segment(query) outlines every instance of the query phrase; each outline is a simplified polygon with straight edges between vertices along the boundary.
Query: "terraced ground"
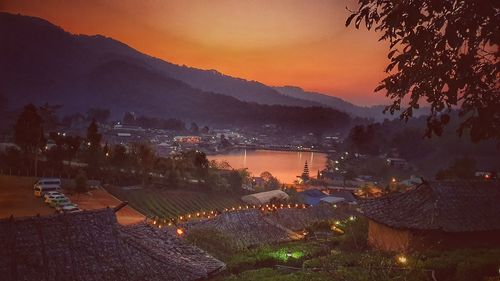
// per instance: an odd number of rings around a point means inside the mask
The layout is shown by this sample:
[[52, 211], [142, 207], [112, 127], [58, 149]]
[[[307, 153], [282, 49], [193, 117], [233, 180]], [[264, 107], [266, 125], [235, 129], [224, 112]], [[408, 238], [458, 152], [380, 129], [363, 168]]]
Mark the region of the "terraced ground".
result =
[[220, 193], [208, 193], [196, 191], [182, 190], [160, 190], [152, 188], [116, 187], [107, 187], [107, 191], [122, 201], [128, 201], [132, 207], [148, 217], [169, 218], [196, 212], [219, 210], [236, 206], [241, 205], [240, 194]]

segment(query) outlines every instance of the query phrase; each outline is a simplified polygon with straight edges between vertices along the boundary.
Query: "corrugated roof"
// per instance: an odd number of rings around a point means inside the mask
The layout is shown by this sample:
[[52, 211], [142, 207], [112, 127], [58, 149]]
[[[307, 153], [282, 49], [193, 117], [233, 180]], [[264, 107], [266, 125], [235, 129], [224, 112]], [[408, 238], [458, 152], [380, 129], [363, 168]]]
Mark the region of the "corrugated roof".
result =
[[289, 198], [288, 194], [287, 194], [281, 190], [273, 190], [269, 191], [257, 193], [256, 193], [244, 196], [240, 199], [245, 202], [249, 204], [260, 205], [269, 203], [273, 198], [279, 199], [281, 200], [285, 200]]
[[383, 224], [396, 228], [426, 230], [441, 230], [447, 232], [458, 232], [481, 231], [500, 230], [500, 184], [496, 182], [432, 182], [420, 185], [414, 189], [404, 193], [392, 194], [381, 198], [364, 200], [360, 201], [360, 206], [366, 217]]

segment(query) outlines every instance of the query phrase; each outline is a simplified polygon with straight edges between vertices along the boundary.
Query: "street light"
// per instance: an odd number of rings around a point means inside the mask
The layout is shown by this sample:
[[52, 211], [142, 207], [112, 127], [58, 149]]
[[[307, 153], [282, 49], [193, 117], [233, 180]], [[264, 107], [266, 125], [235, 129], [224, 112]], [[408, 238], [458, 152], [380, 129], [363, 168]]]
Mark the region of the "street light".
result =
[[408, 259], [403, 255], [401, 255], [397, 257], [398, 264], [399, 263], [403, 265], [406, 265], [408, 261]]

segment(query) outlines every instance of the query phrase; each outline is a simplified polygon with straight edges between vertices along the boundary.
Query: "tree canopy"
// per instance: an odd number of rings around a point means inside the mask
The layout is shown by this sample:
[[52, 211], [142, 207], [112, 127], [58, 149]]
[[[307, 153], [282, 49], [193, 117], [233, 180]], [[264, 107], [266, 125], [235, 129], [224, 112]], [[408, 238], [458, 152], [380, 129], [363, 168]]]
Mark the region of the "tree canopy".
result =
[[34, 105], [30, 104], [25, 107], [23, 111], [18, 118], [14, 128], [14, 135], [15, 143], [26, 153], [34, 153], [44, 145], [45, 143], [43, 124], [42, 117], [38, 113], [38, 109]]
[[[390, 41], [390, 49], [388, 55], [390, 62], [386, 69], [387, 76], [374, 91], [386, 90], [386, 94], [393, 102], [384, 110], [392, 113], [401, 110], [400, 117], [407, 120], [424, 100], [430, 105], [431, 112], [427, 120], [427, 136], [441, 135], [443, 128], [449, 121], [450, 117], [448, 113], [458, 107], [461, 121], [458, 131], [459, 135], [465, 133], [470, 135], [472, 141], [476, 142], [487, 139], [500, 139], [500, 85], [499, 78], [500, 6], [500, 2], [481, 0], [474, 1], [462, 0], [439, 1], [433, 0], [405, 0], [397, 1], [375, 0], [358, 0], [358, 8], [347, 18], [346, 27], [353, 23], [357, 29], [364, 22], [368, 29], [374, 28], [382, 34], [380, 40]], [[402, 103], [408, 99], [407, 107], [402, 109]]]

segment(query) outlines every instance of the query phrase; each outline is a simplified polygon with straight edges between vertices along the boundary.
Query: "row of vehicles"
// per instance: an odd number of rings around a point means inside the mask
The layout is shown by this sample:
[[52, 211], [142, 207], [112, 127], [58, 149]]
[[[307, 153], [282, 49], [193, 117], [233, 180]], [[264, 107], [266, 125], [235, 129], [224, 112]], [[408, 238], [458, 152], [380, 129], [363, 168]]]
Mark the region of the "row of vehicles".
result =
[[42, 197], [45, 203], [54, 208], [59, 213], [72, 213], [81, 211], [76, 204], [72, 203], [62, 192], [61, 185], [61, 180], [57, 178], [43, 178], [36, 182], [34, 186], [34, 195], [37, 197]]

